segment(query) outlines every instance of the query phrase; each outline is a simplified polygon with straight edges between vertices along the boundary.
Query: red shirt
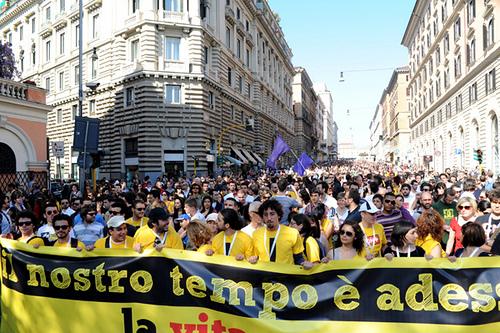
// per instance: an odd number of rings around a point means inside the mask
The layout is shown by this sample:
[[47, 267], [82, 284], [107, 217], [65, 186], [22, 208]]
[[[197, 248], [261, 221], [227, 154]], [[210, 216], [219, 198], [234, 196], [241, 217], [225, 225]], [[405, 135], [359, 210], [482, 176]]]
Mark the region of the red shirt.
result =
[[462, 227], [460, 226], [456, 217], [453, 217], [450, 222], [450, 226], [451, 228], [455, 233], [454, 251], [459, 250], [457, 249], [463, 248], [463, 244], [461, 243], [462, 233]]

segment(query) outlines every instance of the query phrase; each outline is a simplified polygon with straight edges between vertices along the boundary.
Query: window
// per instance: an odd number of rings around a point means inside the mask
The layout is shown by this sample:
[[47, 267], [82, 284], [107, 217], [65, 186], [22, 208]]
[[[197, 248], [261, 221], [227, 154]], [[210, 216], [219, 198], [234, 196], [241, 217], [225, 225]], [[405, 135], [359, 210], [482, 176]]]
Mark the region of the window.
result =
[[21, 25], [19, 28], [19, 40], [22, 41], [23, 39], [24, 31], [24, 27]]
[[165, 37], [165, 57], [167, 61], [171, 61], [173, 60], [177, 61], [180, 59], [179, 54], [180, 38], [172, 37]]
[[476, 60], [476, 53], [475, 48], [476, 50], [475, 43], [475, 39], [472, 39], [467, 47], [467, 63], [470, 65], [474, 64]]
[[241, 59], [241, 40], [239, 39], [237, 39], [237, 49], [236, 47], [237, 54], [236, 54], [239, 59]]
[[229, 27], [226, 27], [226, 46], [229, 48], [231, 48], [231, 31]]
[[51, 83], [50, 77], [46, 77], [48, 78], [45, 78], [45, 88], [47, 91], [47, 93], [50, 93], [50, 81]]
[[50, 41], [46, 41], [45, 54], [46, 57], [45, 58], [46, 62], [49, 62], [51, 57], [51, 43]]
[[449, 88], [450, 84], [450, 75], [448, 66], [445, 70], [443, 76], [444, 74], [444, 85], [445, 89]]
[[90, 100], [89, 103], [89, 114], [90, 116], [94, 116], [96, 112], [96, 101], [94, 100]]
[[10, 45], [12, 46], [13, 42], [12, 44], [12, 33], [9, 33], [8, 36], [8, 38], [7, 38]]
[[473, 83], [470, 87], [469, 85], [469, 104], [471, 104], [477, 101], [477, 83]]
[[77, 85], [79, 84], [79, 79], [80, 75], [79, 71], [80, 69], [79, 65], [75, 65], [77, 66], [74, 66], [74, 84]]
[[57, 109], [56, 112], [56, 123], [58, 124], [62, 123], [63, 117], [63, 110], [61, 109]]
[[441, 95], [441, 78], [438, 76], [435, 83], [436, 96], [438, 99]]
[[77, 114], [78, 109], [78, 105], [77, 104], [73, 104], [75, 105], [72, 105], [71, 114], [71, 121], [74, 121]]
[[165, 85], [165, 103], [168, 104], [180, 104], [181, 102], [181, 86], [179, 85], [167, 85], [169, 84]]
[[249, 22], [247, 19], [245, 22], [245, 28], [248, 33], [249, 30]]
[[444, 54], [446, 55], [448, 53], [450, 48], [449, 43], [449, 35], [447, 32], [446, 35], [444, 37], [443, 42], [443, 46]]
[[246, 49], [246, 66], [250, 68], [251, 64], [251, 54], [249, 49]]
[[493, 69], [486, 74], [485, 75], [485, 87], [486, 93], [487, 95], [496, 90], [496, 76], [495, 69]]
[[77, 23], [77, 25], [75, 25], [74, 33], [75, 31], [74, 39], [75, 43], [74, 45], [75, 47], [79, 47], [79, 37], [80, 27]]
[[204, 64], [207, 65], [209, 64], [209, 49], [208, 47], [204, 47]]
[[131, 106], [135, 104], [135, 88], [133, 87], [128, 87], [127, 89], [126, 87], [125, 106]]
[[251, 86], [249, 82], [247, 82], [247, 95], [250, 100], [251, 98]]
[[164, 9], [167, 11], [177, 12], [181, 12], [182, 10], [181, 3], [182, 5], [182, 0], [164, 0]]
[[61, 33], [59, 36], [59, 53], [60, 55], [64, 54], [65, 50], [65, 33]]
[[213, 92], [209, 92], [208, 95], [208, 102], [209, 108], [213, 110], [215, 107], [215, 98]]
[[447, 103], [445, 107], [446, 113], [446, 119], [447, 119], [451, 118], [452, 114], [451, 103], [450, 101], [449, 103]]
[[241, 17], [241, 12], [239, 7], [237, 7], [236, 13], [236, 17], [239, 21]]
[[128, 138], [124, 140], [125, 156], [125, 158], [133, 158], [138, 156], [138, 139], [136, 138]]
[[91, 62], [90, 60], [91, 66], [90, 70], [91, 74], [91, 79], [96, 79], [97, 75], [98, 61], [95, 57], [91, 57]]
[[232, 71], [231, 67], [228, 67], [227, 77], [229, 86], [232, 87]]
[[244, 78], [241, 76], [239, 76], [238, 84], [238, 88], [240, 93], [243, 93], [244, 82]]
[[58, 78], [59, 82], [58, 87], [59, 91], [63, 90], [64, 88], [64, 72], [59, 72], [59, 76]]
[[132, 13], [137, 13], [135, 12], [139, 10], [139, 0], [132, 0], [131, 3], [131, 9]]
[[475, 0], [468, 0], [467, 3], [467, 23], [470, 24], [474, 19], [476, 15]]
[[456, 96], [456, 112], [458, 113], [462, 111], [463, 110], [462, 99], [462, 95], [460, 94]]
[[461, 24], [460, 17], [458, 17], [454, 24], [454, 40], [456, 41], [460, 38], [461, 34]]
[[461, 76], [461, 55], [459, 55], [455, 58], [454, 63], [455, 78], [457, 78]]
[[444, 2], [442, 7], [441, 8], [441, 20], [443, 24], [446, 21], [447, 17], [447, 11], [446, 2]]
[[50, 22], [51, 18], [51, 9], [49, 5], [47, 8], [46, 6], [45, 13], [45, 18], [46, 22]]
[[95, 39], [98, 37], [99, 23], [99, 14], [97, 14], [92, 17], [92, 38]]
[[130, 60], [133, 62], [137, 61], [138, 57], [139, 47], [139, 39], [137, 39], [132, 41], [131, 40], [130, 56]]
[[32, 65], [35, 65], [36, 63], [36, 50], [35, 45], [33, 42], [32, 49]]
[[230, 106], [230, 111], [231, 119], [234, 120], [235, 118], [235, 109], [233, 105]]
[[494, 20], [492, 17], [488, 22], [487, 26], [483, 26], [483, 27], [484, 50], [490, 47], [494, 44]]
[[32, 18], [31, 23], [31, 30], [32, 34], [35, 34], [36, 32], [36, 18]]

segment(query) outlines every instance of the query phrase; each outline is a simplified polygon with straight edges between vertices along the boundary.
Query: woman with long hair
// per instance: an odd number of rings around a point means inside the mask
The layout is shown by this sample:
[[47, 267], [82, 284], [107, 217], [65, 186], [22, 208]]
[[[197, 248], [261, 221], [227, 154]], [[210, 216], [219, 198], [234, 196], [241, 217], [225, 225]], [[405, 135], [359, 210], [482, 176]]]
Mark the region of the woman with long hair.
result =
[[386, 248], [384, 252], [384, 256], [389, 260], [395, 257], [424, 257], [425, 252], [420, 246], [416, 246], [415, 243], [418, 236], [417, 232], [417, 228], [410, 222], [406, 221], [400, 221], [395, 224], [391, 236], [391, 245]]
[[417, 233], [418, 237], [415, 243], [416, 245], [421, 247], [425, 250], [425, 254], [434, 258], [446, 257], [446, 253], [442, 250], [441, 243], [442, 235], [444, 231], [444, 220], [438, 212], [432, 208], [423, 212], [421, 216], [417, 220]]
[[209, 250], [212, 250], [211, 241], [213, 235], [210, 229], [206, 223], [201, 222], [197, 220], [193, 220], [187, 225], [186, 232], [192, 249], [198, 252], [205, 253]]
[[335, 248], [330, 250], [328, 253], [327, 258], [322, 261], [327, 262], [330, 260], [344, 260], [358, 258], [363, 258], [364, 244], [364, 234], [358, 223], [351, 221], [347, 221], [341, 225], [338, 233], [338, 237], [336, 237]]
[[311, 219], [307, 215], [303, 214], [295, 214], [290, 220], [290, 224], [289, 226], [298, 230], [300, 235], [303, 240], [304, 248], [304, 255], [306, 259], [314, 264], [320, 263], [321, 259], [325, 256], [325, 252], [319, 241], [320, 231], [317, 225], [313, 226]]
[[490, 255], [481, 248], [486, 242], [486, 235], [483, 227], [479, 224], [472, 222], [466, 222], [461, 228], [461, 241], [463, 248], [458, 249], [455, 253], [455, 257], [469, 257], [488, 256]]
[[434, 188], [432, 194], [433, 198], [433, 202], [437, 202], [440, 200], [442, 200], [445, 195], [446, 188], [446, 184], [442, 182], [438, 182]]
[[201, 211], [205, 218], [210, 214], [215, 212], [215, 211], [212, 204], [213, 204], [213, 200], [211, 196], [207, 195], [205, 196], [204, 196], [202, 200]]
[[461, 241], [462, 231], [462, 226], [469, 222], [474, 222], [476, 217], [477, 205], [477, 201], [469, 197], [463, 197], [458, 200], [457, 206], [458, 218], [452, 218], [450, 222], [450, 227], [448, 240], [446, 246], [446, 253], [449, 255], [454, 254], [453, 253], [464, 246]]
[[181, 215], [185, 213], [184, 206], [184, 198], [176, 195], [174, 197], [174, 204], [172, 217], [174, 222], [174, 227], [177, 232], [181, 227], [177, 220]]

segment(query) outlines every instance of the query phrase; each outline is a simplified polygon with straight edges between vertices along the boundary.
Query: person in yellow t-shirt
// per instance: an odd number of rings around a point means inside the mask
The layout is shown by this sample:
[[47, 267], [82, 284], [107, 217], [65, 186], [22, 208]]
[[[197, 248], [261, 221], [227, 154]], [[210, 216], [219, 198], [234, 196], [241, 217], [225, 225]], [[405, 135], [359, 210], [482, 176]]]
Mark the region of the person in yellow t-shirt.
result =
[[245, 233], [241, 231], [242, 223], [237, 213], [234, 209], [226, 208], [221, 210], [218, 215], [218, 228], [220, 231], [212, 240], [213, 253], [206, 253], [209, 255], [216, 254], [235, 257], [236, 260], [240, 260], [247, 259], [253, 255], [253, 248], [252, 239]]
[[164, 248], [183, 249], [182, 241], [178, 234], [173, 227], [171, 222], [171, 218], [164, 209], [157, 207], [159, 208], [154, 208], [150, 211], [148, 224], [138, 229], [134, 235], [133, 249], [140, 253], [146, 248], [154, 248], [160, 251]]
[[211, 243], [212, 235], [210, 228], [207, 224], [202, 222], [198, 220], [190, 221], [186, 229], [186, 233], [192, 248], [198, 252], [206, 254], [207, 251], [213, 251]]
[[103, 238], [98, 239], [95, 243], [93, 247], [100, 249], [108, 248], [113, 249], [123, 249], [125, 248], [132, 249], [133, 245], [133, 238], [127, 235], [127, 224], [123, 216], [118, 215], [110, 218], [107, 223], [108, 231], [109, 235]]
[[145, 202], [139, 199], [134, 201], [132, 208], [133, 216], [126, 220], [126, 223], [131, 226], [134, 227], [134, 234], [137, 229], [147, 224], [149, 220], [149, 218], [144, 216], [146, 207]]
[[320, 231], [318, 226], [314, 224], [314, 227], [311, 218], [304, 214], [295, 214], [291, 216], [289, 226], [298, 230], [305, 248], [304, 254], [306, 259], [312, 263], [316, 264], [320, 263], [321, 259], [326, 256], [325, 250], [319, 242]]
[[416, 246], [419, 246], [425, 250], [426, 256], [431, 256], [434, 258], [446, 257], [446, 253], [441, 246], [441, 241], [444, 230], [444, 220], [438, 212], [432, 208], [423, 212], [416, 222], [417, 226], [417, 233], [418, 237], [415, 243]]
[[375, 257], [381, 257], [384, 249], [387, 244], [387, 240], [385, 234], [384, 229], [382, 225], [376, 222], [376, 217], [374, 216], [378, 213], [378, 209], [374, 205], [367, 202], [361, 204], [359, 211], [361, 214], [362, 220], [359, 224], [364, 234], [364, 254], [367, 259], [371, 259]]
[[312, 268], [313, 264], [305, 259], [303, 255], [304, 247], [300, 236], [297, 230], [279, 223], [283, 215], [283, 206], [276, 200], [266, 200], [259, 208], [259, 214], [262, 218], [264, 223], [264, 227], [257, 229], [253, 234], [253, 239], [254, 255], [247, 259], [253, 264], [259, 261], [302, 265], [306, 269]]
[[[16, 224], [21, 234], [21, 236], [15, 240], [26, 243], [36, 248], [40, 247], [45, 245], [45, 241], [40, 237], [36, 236], [34, 232], [35, 225], [37, 222], [36, 216], [30, 211], [23, 211], [18, 213], [16, 221]], [[5, 238], [13, 238], [12, 234], [8, 234]]]
[[56, 238], [58, 239], [51, 243], [53, 247], [66, 247], [75, 248], [78, 252], [86, 248], [85, 244], [77, 239], [70, 237], [71, 229], [71, 225], [72, 219], [70, 216], [63, 214], [59, 214], [54, 216], [52, 220], [52, 225], [55, 231]]

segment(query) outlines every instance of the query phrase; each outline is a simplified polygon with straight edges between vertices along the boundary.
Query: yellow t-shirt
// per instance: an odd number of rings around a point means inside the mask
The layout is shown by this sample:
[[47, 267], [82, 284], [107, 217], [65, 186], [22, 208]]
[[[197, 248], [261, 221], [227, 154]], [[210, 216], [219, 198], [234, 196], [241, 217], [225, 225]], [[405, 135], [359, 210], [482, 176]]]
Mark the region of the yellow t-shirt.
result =
[[[52, 246], [54, 247], [69, 248], [71, 247], [71, 242], [59, 243], [61, 242], [56, 241]], [[82, 249], [84, 249], [86, 248], [84, 243], [78, 240], [77, 244], [77, 248], [78, 247]]]
[[322, 261], [321, 260], [321, 251], [319, 246], [318, 243], [314, 237], [309, 236], [306, 240], [305, 248], [306, 250], [306, 260], [307, 260], [313, 263]]
[[369, 253], [373, 255], [374, 257], [378, 257], [382, 256], [382, 250], [387, 243], [387, 241], [384, 230], [383, 226], [381, 224], [377, 223], [374, 224], [373, 227], [365, 227], [359, 224], [363, 231], [365, 235], [364, 242], [364, 247], [363, 256]]
[[204, 244], [196, 250], [198, 251], [196, 252], [204, 253], [209, 250], [213, 250], [212, 245], [210, 244]]
[[133, 220], [133, 217], [131, 217], [125, 221], [127, 223], [137, 228], [141, 227], [148, 224], [149, 219], [148, 217], [144, 217], [140, 220], [136, 221]]
[[234, 237], [236, 234], [236, 239], [233, 244], [231, 251], [228, 255], [232, 256], [236, 256], [242, 253], [246, 259], [253, 255], [253, 248], [252, 239], [245, 233], [240, 230], [234, 233], [230, 236], [226, 235], [226, 241], [225, 239], [227, 245], [223, 244], [224, 240], [224, 231], [219, 232], [212, 240], [212, 247], [215, 254], [224, 255], [225, 249], [230, 247]]
[[33, 235], [25, 238], [23, 237], [16, 239], [21, 242], [26, 243], [33, 246], [35, 245], [44, 246], [45, 244], [44, 240], [40, 237]]
[[[156, 236], [152, 229], [148, 225], [144, 225], [144, 226], [138, 229], [135, 234], [133, 240], [134, 245], [138, 243], [142, 244], [142, 248], [154, 248], [154, 243]], [[169, 226], [166, 239], [165, 244], [167, 248], [179, 249], [183, 249], [182, 241], [180, 237], [173, 227]], [[158, 235], [163, 238], [164, 234]]]
[[[284, 225], [280, 225], [280, 232], [276, 241], [276, 235], [278, 230], [270, 231], [265, 227], [257, 229], [253, 234], [253, 241], [254, 255], [259, 256], [259, 261], [268, 262], [270, 261], [270, 253], [272, 246], [271, 237], [276, 243], [274, 251], [275, 253], [275, 262], [281, 263], [294, 264], [294, 260], [293, 255], [303, 253], [304, 247], [300, 236], [297, 230]], [[263, 242], [266, 235], [266, 244]]]
[[[322, 219], [321, 224], [321, 229], [323, 233], [324, 236], [325, 234], [325, 232], [329, 225], [332, 225], [332, 221], [325, 217], [325, 218]], [[329, 250], [333, 248], [333, 244], [332, 240], [333, 232], [332, 233], [328, 239], [327, 238], [328, 250]]]
[[174, 206], [175, 202], [173, 201], [164, 201], [165, 204], [168, 212], [169, 214], [173, 214], [174, 212]]
[[441, 244], [437, 241], [432, 238], [431, 234], [428, 234], [425, 238], [425, 239], [418, 238], [415, 243], [415, 245], [419, 246], [425, 250], [426, 255], [430, 255], [432, 249], [438, 245], [440, 245], [439, 246], [441, 250], [441, 257], [446, 257], [446, 253], [442, 248]]
[[100, 249], [108, 248], [115, 249], [122, 249], [127, 248], [131, 249], [133, 248], [134, 238], [129, 236], [126, 236], [125, 242], [121, 244], [116, 244], [111, 242], [111, 238], [109, 241], [109, 247], [106, 247], [106, 243], [109, 237], [111, 236], [106, 236], [108, 237], [101, 238], [96, 241], [94, 245], [95, 248]]

